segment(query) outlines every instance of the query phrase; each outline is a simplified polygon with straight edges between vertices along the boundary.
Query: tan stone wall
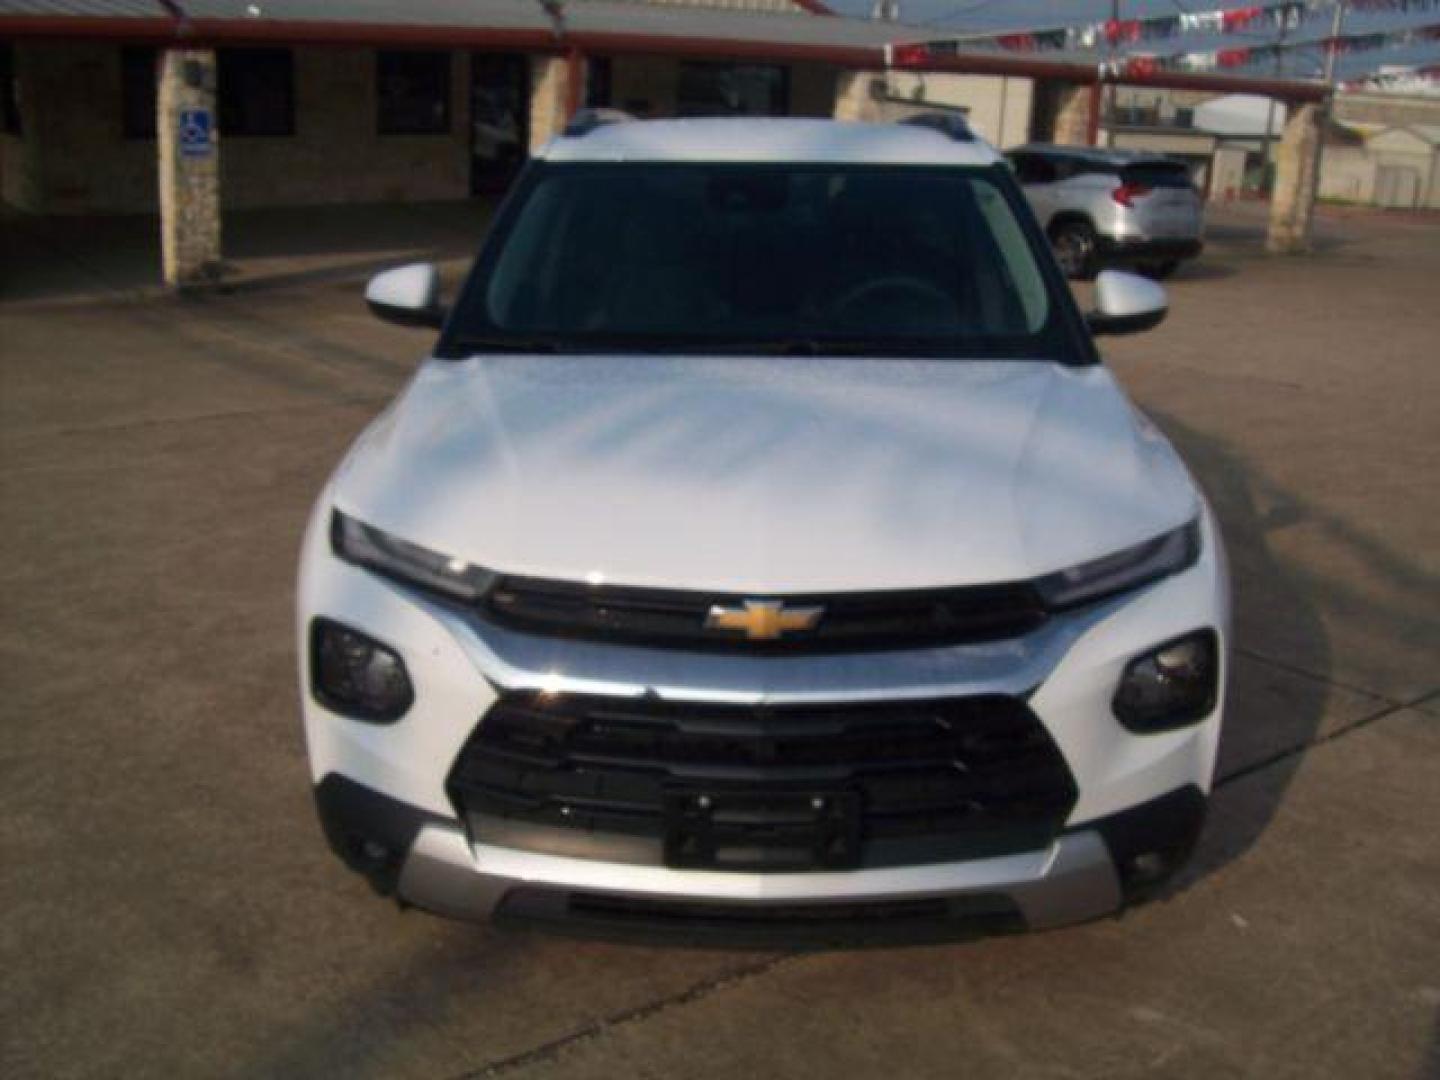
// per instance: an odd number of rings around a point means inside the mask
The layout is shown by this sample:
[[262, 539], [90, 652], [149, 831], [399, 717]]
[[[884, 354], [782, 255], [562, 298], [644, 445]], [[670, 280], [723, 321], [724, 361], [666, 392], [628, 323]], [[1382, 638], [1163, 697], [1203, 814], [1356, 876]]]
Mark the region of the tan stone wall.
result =
[[227, 209], [272, 205], [459, 199], [469, 195], [468, 55], [454, 52], [451, 67], [451, 123], [448, 135], [378, 135], [375, 54], [370, 48], [295, 49], [295, 133], [292, 138], [232, 137], [226, 140], [222, 177], [224, 203]]
[[156, 153], [153, 140], [124, 138], [120, 104], [120, 50], [112, 45], [86, 42], [46, 43], [21, 42], [14, 45], [24, 128], [24, 141], [7, 139], [4, 190], [4, 202], [33, 212], [60, 213], [93, 211], [130, 212], [153, 210], [157, 204]]
[[[161, 54], [157, 120], [163, 278], [169, 285], [184, 286], [218, 278], [221, 269], [220, 158], [219, 138], [214, 129], [216, 72], [214, 51], [198, 50], [168, 50]], [[190, 156], [182, 152], [180, 133], [185, 111], [203, 111], [211, 123], [209, 152]]]
[[1374, 158], [1362, 147], [1341, 147], [1332, 145], [1326, 147], [1322, 165], [1319, 194], [1322, 198], [1369, 204], [1374, 198], [1376, 171]]
[[[294, 49], [296, 135], [283, 138], [231, 137], [221, 165], [225, 208], [330, 203], [464, 198], [469, 195], [468, 54], [458, 51], [451, 56], [451, 125], [449, 134], [408, 136], [378, 134], [374, 50], [339, 48]], [[19, 43], [15, 49], [26, 116], [24, 147], [14, 149], [21, 164], [12, 169], [12, 147], [6, 146], [3, 197], [8, 204], [43, 213], [152, 212], [158, 208], [157, 147], [153, 139], [125, 139], [122, 129], [119, 46], [69, 42], [62, 44]]]
[[1092, 108], [1092, 87], [1083, 85], [1072, 85], [1061, 88], [1060, 103], [1056, 113], [1053, 140], [1056, 144], [1069, 145], [1089, 145]]
[[1034, 94], [1034, 82], [1028, 78], [894, 72], [889, 75], [887, 82], [890, 97], [903, 99], [911, 104], [890, 101], [880, 110], [884, 119], [894, 120], [924, 110], [927, 104], [966, 108], [970, 126], [983, 138], [1004, 150], [1027, 142]]
[[1403, 126], [1411, 124], [1440, 124], [1440, 98], [1358, 93], [1340, 93], [1335, 100], [1335, 116], [1341, 122], [1370, 123], [1391, 126]]
[[1267, 247], [1272, 253], [1285, 254], [1303, 253], [1310, 249], [1314, 202], [1318, 189], [1315, 153], [1319, 139], [1321, 108], [1312, 104], [1292, 109], [1276, 154], [1276, 174], [1271, 202]]
[[531, 92], [529, 124], [530, 152], [535, 153], [563, 130], [568, 120], [568, 64], [563, 56], [537, 56], [530, 57], [530, 80]]
[[844, 121], [879, 122], [885, 119], [884, 102], [875, 98], [875, 87], [883, 88], [885, 84], [885, 73], [880, 71], [843, 71], [837, 76], [833, 114], [834, 119]]

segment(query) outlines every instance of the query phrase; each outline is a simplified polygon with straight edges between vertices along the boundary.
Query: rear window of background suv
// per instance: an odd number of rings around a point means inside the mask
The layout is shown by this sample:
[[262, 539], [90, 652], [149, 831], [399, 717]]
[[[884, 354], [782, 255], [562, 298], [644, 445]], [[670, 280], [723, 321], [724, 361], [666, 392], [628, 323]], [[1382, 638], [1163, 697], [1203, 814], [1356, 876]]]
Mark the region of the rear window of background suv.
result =
[[1120, 170], [1121, 182], [1153, 188], [1191, 188], [1192, 185], [1187, 167], [1180, 163], [1161, 163], [1129, 164]]

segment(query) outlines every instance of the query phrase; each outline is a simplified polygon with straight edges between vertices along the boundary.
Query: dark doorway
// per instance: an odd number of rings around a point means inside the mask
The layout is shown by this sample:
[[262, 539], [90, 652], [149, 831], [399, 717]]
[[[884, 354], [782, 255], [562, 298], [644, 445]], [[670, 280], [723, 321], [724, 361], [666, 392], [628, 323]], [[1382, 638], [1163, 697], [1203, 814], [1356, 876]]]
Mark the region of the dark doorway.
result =
[[529, 77], [527, 57], [520, 54], [475, 53], [471, 58], [471, 191], [474, 195], [499, 193], [506, 189], [528, 157], [529, 139]]

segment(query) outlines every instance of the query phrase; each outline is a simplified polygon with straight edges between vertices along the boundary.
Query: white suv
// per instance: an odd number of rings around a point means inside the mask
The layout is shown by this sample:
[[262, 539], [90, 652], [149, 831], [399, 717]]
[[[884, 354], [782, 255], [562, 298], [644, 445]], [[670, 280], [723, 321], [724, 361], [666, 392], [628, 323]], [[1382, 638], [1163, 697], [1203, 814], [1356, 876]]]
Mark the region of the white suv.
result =
[[1031, 144], [1006, 153], [1023, 191], [1052, 244], [1063, 271], [1070, 277], [1088, 280], [1106, 265], [1131, 265], [1156, 278], [1169, 277], [1183, 261], [1197, 257], [1203, 249], [1204, 205], [1183, 162], [1137, 151]]
[[1096, 311], [1082, 318], [1003, 159], [964, 130], [797, 120], [582, 121], [536, 156], [505, 203], [453, 308], [442, 310], [432, 266], [382, 273], [366, 294], [380, 315], [444, 329], [404, 392], [359, 438], [318, 499], [304, 545], [297, 601], [303, 711], [320, 818], [337, 854], [385, 894], [448, 915], [776, 931], [786, 937], [878, 926], [1049, 926], [1104, 914], [1166, 877], [1188, 853], [1202, 822], [1220, 732], [1229, 620], [1226, 566], [1215, 521], [1171, 445], [1128, 401], [1092, 346], [1092, 334], [1152, 327], [1165, 313], [1161, 287], [1121, 273], [1100, 276]]

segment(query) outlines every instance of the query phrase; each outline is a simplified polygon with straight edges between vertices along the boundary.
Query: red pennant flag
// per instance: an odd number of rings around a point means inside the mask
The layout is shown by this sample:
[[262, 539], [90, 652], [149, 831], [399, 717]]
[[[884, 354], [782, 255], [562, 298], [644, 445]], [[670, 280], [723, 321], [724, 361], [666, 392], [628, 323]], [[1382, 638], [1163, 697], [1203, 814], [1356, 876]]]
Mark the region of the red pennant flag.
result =
[[893, 47], [892, 56], [892, 62], [896, 67], [923, 66], [929, 60], [929, 50], [925, 44], [898, 44]]
[[1222, 25], [1225, 32], [1233, 32], [1248, 25], [1260, 17], [1263, 13], [1263, 9], [1257, 6], [1228, 10], [1222, 13]]

